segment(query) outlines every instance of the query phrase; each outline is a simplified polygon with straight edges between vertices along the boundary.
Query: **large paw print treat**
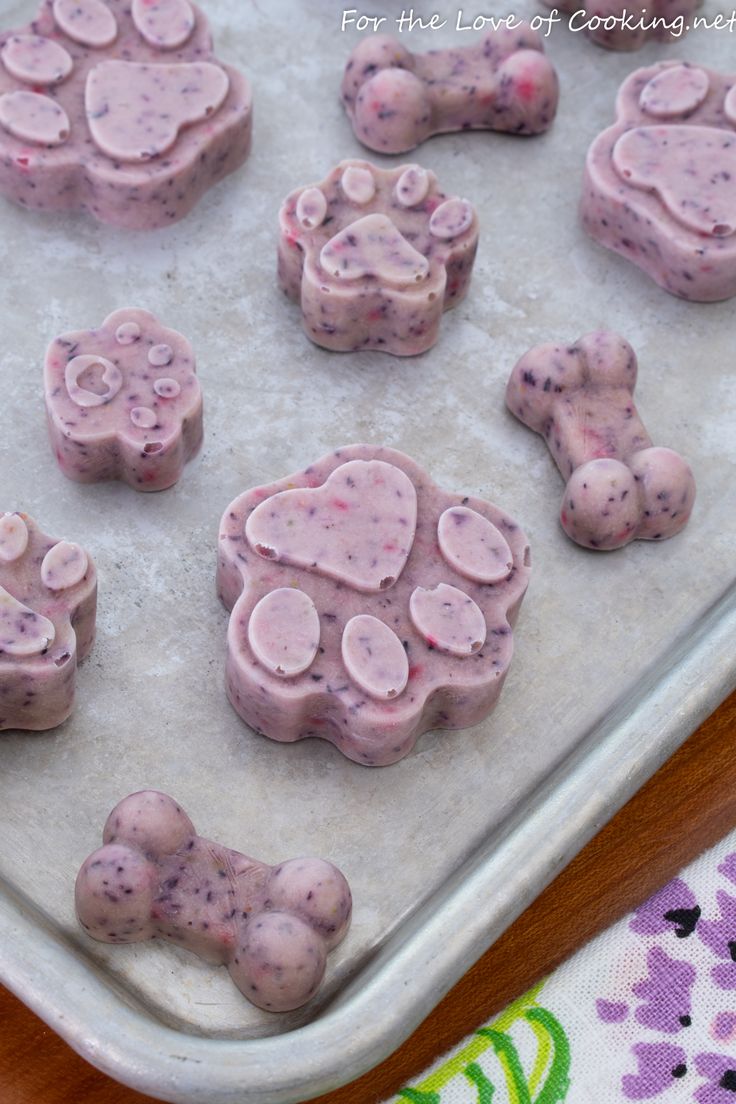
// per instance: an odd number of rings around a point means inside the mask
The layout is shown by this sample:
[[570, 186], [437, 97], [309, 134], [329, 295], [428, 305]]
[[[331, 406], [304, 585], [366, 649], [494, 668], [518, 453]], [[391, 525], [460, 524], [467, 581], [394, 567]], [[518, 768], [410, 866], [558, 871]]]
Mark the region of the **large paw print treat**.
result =
[[85, 210], [101, 221], [136, 230], [163, 227], [186, 215], [208, 188], [241, 165], [251, 148], [252, 100], [249, 83], [239, 72], [214, 60], [206, 17], [188, 0], [45, 0], [36, 19], [26, 28], [0, 34], [0, 193], [32, 210]]
[[680, 455], [668, 448], [653, 447], [632, 400], [637, 377], [637, 357], [628, 342], [612, 332], [600, 331], [587, 335], [569, 347], [545, 343], [524, 354], [512, 372], [505, 397], [510, 410], [525, 424], [543, 436], [567, 484], [563, 496], [560, 515], [562, 527], [571, 539], [586, 548], [608, 550], [618, 548], [635, 539], [661, 540], [677, 534], [689, 520], [695, 497], [695, 485], [690, 467]]
[[134, 943], [156, 938], [165, 938], [216, 965], [225, 965], [236, 986], [254, 1005], [269, 1011], [287, 1011], [301, 1006], [315, 994], [324, 976], [327, 954], [345, 937], [351, 917], [351, 894], [345, 878], [335, 866], [319, 858], [297, 858], [271, 866], [199, 836], [188, 816], [171, 797], [150, 789], [127, 796], [112, 810], [103, 829], [103, 846], [85, 860], [76, 879], [76, 909], [82, 927], [93, 939], [110, 943]]
[[524, 24], [517, 29], [502, 28], [487, 34], [479, 44], [415, 55], [391, 36], [375, 35], [363, 40], [352, 52], [346, 66], [341, 91], [342, 100], [358, 140], [374, 151], [391, 154], [409, 151], [434, 134], [474, 129], [492, 130], [529, 136], [545, 131], [554, 119], [558, 101], [558, 80], [552, 64], [544, 57], [541, 37]]
[[576, 32], [583, 31], [596, 44], [612, 50], [628, 51], [637, 50], [650, 41], [677, 42], [689, 28], [688, 19], [702, 4], [704, 0], [649, 0], [631, 3], [627, 0], [588, 0], [588, 4], [582, 5], [576, 0], [542, 0], [547, 6], [572, 16], [571, 29]]
[[90, 651], [94, 640], [96, 612], [96, 570], [90, 555], [76, 543], [51, 538], [43, 534], [31, 518], [22, 513], [0, 513], [0, 729], [46, 730], [56, 727], [68, 718], [73, 708], [77, 665]]
[[301, 304], [305, 332], [316, 344], [334, 351], [376, 349], [397, 355], [413, 355], [426, 351], [436, 342], [442, 313], [459, 302], [467, 291], [478, 242], [478, 222], [474, 209], [467, 200], [448, 196], [439, 189], [435, 174], [414, 164], [384, 171], [364, 161], [343, 161], [321, 184], [299, 189], [288, 196], [281, 207], [278, 264], [280, 285], [290, 298]]
[[498, 699], [513, 654], [512, 626], [528, 584], [531, 560], [525, 535], [510, 517], [488, 501], [445, 493], [406, 455], [391, 449], [357, 444], [334, 452], [300, 473], [242, 494], [228, 507], [221, 524], [217, 582], [219, 595], [231, 612], [227, 641], [227, 693], [234, 708], [252, 729], [286, 743], [314, 735], [330, 741], [351, 760], [373, 766], [390, 764], [408, 755], [420, 735], [431, 728], [463, 728], [484, 720]]
[[113, 312], [99, 328], [65, 334], [51, 342], [45, 360], [45, 393], [50, 440], [63, 474], [82, 483], [120, 478], [139, 491], [158, 491], [169, 487], [180, 478], [185, 462], [197, 453], [202, 441], [202, 399], [191, 345], [180, 333], [163, 327], [149, 311], [129, 309]]
[[617, 122], [594, 141], [587, 155], [581, 210], [583, 226], [594, 239], [635, 263], [671, 294], [695, 301], [721, 300], [736, 295], [736, 77], [677, 62], [665, 62], [631, 73], [620, 89], [617, 102]]

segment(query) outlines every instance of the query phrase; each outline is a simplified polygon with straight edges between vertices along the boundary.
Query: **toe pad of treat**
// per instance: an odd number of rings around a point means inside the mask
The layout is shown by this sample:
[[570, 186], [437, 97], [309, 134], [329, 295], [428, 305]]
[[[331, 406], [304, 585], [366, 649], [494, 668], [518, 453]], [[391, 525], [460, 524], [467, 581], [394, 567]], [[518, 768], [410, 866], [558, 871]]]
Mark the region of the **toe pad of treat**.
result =
[[34, 521], [24, 513], [0, 513], [0, 695], [3, 705], [0, 729], [46, 730], [57, 726], [67, 719], [73, 709], [77, 664], [88, 654], [94, 640], [96, 607], [96, 570], [87, 552], [75, 542], [53, 540], [42, 533]]
[[736, 296], [736, 111], [734, 107], [734, 76], [687, 64], [664, 62], [632, 73], [622, 86], [617, 101], [618, 121], [595, 139], [587, 155], [581, 212], [584, 228], [596, 241], [630, 259], [670, 293], [694, 301], [714, 301]]
[[301, 306], [305, 331], [316, 344], [337, 351], [376, 349], [396, 355], [412, 355], [428, 350], [437, 340], [442, 312], [460, 301], [468, 288], [478, 240], [478, 221], [469, 201], [441, 193], [434, 174], [418, 166], [405, 166], [385, 171], [363, 161], [346, 161], [337, 166], [321, 184], [299, 189], [286, 198], [280, 212], [279, 277], [283, 290]]
[[47, 351], [45, 366], [45, 394], [51, 443], [63, 474], [81, 483], [120, 478], [138, 491], [154, 491], [168, 488], [180, 478], [186, 461], [196, 454], [202, 442], [202, 400], [191, 345], [181, 334], [163, 327], [148, 311], [129, 309], [113, 312], [99, 328], [66, 334], [54, 340]]
[[512, 656], [511, 628], [529, 579], [529, 549], [523, 533], [509, 517], [487, 501], [446, 494], [408, 457], [389, 449], [353, 445], [280, 482], [246, 492], [233, 502], [221, 521], [218, 592], [232, 612], [228, 631], [227, 692], [233, 707], [255, 731], [284, 742], [316, 735], [332, 742], [349, 758], [366, 765], [386, 765], [407, 755], [421, 734], [432, 727], [466, 728], [487, 716], [498, 698]]
[[515, 134], [535, 134], [545, 131], [554, 119], [558, 100], [558, 82], [554, 68], [544, 55], [541, 37], [524, 23], [512, 32], [505, 27], [491, 32], [475, 45], [412, 55], [395, 39], [380, 34], [360, 42], [348, 59], [342, 83], [342, 100], [357, 137], [367, 147], [379, 153], [403, 153], [412, 149], [434, 134], [473, 129], [497, 130]]
[[92, 938], [109, 943], [138, 942], [154, 938], [166, 938], [217, 965], [226, 965], [234, 983], [248, 1000], [266, 1011], [286, 1011], [300, 1007], [315, 994], [324, 976], [327, 954], [345, 937], [350, 921], [352, 904], [349, 886], [340, 871], [325, 859], [301, 858], [270, 866], [197, 835], [190, 819], [173, 799], [157, 791], [144, 791], [127, 796], [112, 811], [103, 829], [103, 846], [86, 859], [77, 877], [75, 894], [77, 914], [84, 929]]
[[614, 333], [599, 330], [580, 339], [571, 346], [541, 345], [524, 355], [513, 370], [507, 388], [506, 399], [509, 409], [525, 424], [544, 436], [563, 477], [568, 479], [559, 516], [567, 536], [584, 547], [609, 551], [637, 539], [661, 540], [677, 534], [688, 522], [695, 500], [695, 482], [687, 461], [670, 449], [653, 447], [632, 399], [637, 377], [637, 357], [628, 342]]
[[240, 166], [251, 150], [252, 100], [249, 84], [240, 72], [215, 60], [205, 16], [185, 0], [47, 0], [31, 26], [0, 38], [0, 192], [26, 207], [47, 210], [86, 210], [99, 220], [132, 229], [165, 227], [186, 214], [209, 187]]

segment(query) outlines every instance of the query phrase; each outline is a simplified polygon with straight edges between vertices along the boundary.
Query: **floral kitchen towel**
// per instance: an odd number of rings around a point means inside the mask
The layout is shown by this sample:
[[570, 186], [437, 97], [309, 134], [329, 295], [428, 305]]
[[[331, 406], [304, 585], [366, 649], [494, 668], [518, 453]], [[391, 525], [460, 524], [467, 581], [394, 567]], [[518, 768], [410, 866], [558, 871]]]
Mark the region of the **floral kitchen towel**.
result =
[[700, 858], [632, 914], [596, 938], [548, 978], [467, 1039], [461, 1047], [394, 1097], [389, 1104], [616, 1104], [650, 1100], [663, 1104], [736, 1104], [736, 832]]

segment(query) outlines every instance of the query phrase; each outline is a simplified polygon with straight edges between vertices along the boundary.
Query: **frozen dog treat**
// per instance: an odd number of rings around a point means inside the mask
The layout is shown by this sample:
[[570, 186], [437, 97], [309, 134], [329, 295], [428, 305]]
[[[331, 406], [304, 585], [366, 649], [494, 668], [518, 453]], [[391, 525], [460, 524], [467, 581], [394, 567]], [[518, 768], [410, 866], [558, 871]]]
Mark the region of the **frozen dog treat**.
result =
[[45, 730], [56, 727], [68, 718], [73, 708], [77, 665], [91, 650], [95, 633], [97, 587], [95, 566], [89, 554], [76, 543], [46, 537], [30, 517], [21, 513], [0, 513], [0, 729]]
[[226, 693], [237, 712], [256, 731], [284, 743], [315, 735], [331, 742], [350, 759], [371, 766], [389, 765], [407, 755], [421, 734], [432, 728], [464, 728], [484, 720], [498, 699], [513, 653], [512, 627], [528, 584], [531, 564], [527, 540], [517, 524], [486, 500], [445, 493], [408, 456], [388, 448], [358, 445], [338, 450], [300, 473], [240, 495], [226, 511], [221, 524], [217, 583], [219, 596], [231, 613], [227, 642]]
[[560, 513], [562, 527], [571, 539], [586, 548], [611, 550], [637, 539], [661, 540], [673, 536], [687, 524], [695, 499], [695, 484], [690, 467], [680, 455], [668, 448], [653, 447], [632, 400], [637, 377], [637, 357], [628, 342], [612, 332], [602, 331], [589, 334], [570, 346], [544, 344], [523, 355], [511, 374], [506, 393], [507, 407], [526, 425], [543, 436], [566, 482]]
[[126, 797], [112, 810], [103, 829], [103, 846], [85, 859], [76, 881], [76, 908], [81, 925], [92, 938], [107, 943], [130, 943], [163, 937], [217, 965], [226, 965], [234, 984], [255, 1005], [269, 1011], [287, 1011], [301, 1006], [316, 993], [324, 974], [327, 954], [344, 938], [351, 918], [351, 893], [345, 878], [333, 864], [318, 858], [296, 858], [273, 867], [197, 835], [189, 817], [171, 797], [149, 789]]
[[187, 0], [44, 0], [37, 17], [28, 27], [0, 34], [0, 193], [31, 210], [85, 210], [101, 221], [134, 230], [164, 227], [186, 215], [209, 187], [240, 166], [251, 149], [252, 101], [249, 83], [238, 71], [215, 61], [206, 18]]
[[591, 0], [584, 6], [576, 0], [543, 0], [546, 6], [576, 17], [571, 22], [572, 29], [576, 31], [583, 30], [596, 44], [612, 50], [630, 51], [640, 49], [647, 41], [675, 42], [689, 29], [688, 19], [702, 4], [704, 0], [649, 0], [632, 4], [624, 0]]
[[436, 342], [442, 312], [457, 304], [467, 292], [478, 242], [478, 220], [470, 202], [441, 192], [434, 174], [414, 164], [384, 171], [365, 161], [342, 161], [321, 184], [295, 190], [281, 206], [278, 264], [280, 286], [290, 298], [301, 304], [305, 332], [317, 345], [336, 351], [376, 349], [397, 355], [413, 355], [426, 351]]
[[202, 401], [191, 344], [179, 333], [163, 327], [152, 314], [144, 310], [128, 309], [113, 312], [99, 328], [69, 333], [55, 339], [48, 348], [45, 364], [45, 394], [50, 441], [61, 469], [70, 479], [86, 483], [119, 478], [139, 491], [156, 491], [170, 487], [180, 478], [185, 462], [197, 453], [203, 440]]
[[373, 151], [391, 154], [407, 152], [435, 134], [474, 129], [491, 130], [524, 135], [538, 134], [548, 129], [555, 116], [558, 100], [558, 82], [555, 70], [544, 55], [541, 37], [524, 24], [517, 29], [502, 28], [489, 33], [478, 44], [413, 55], [396, 38], [378, 34], [365, 39], [353, 50], [346, 66], [341, 91], [342, 101], [358, 140]]
[[617, 102], [617, 122], [594, 141], [587, 155], [581, 209], [583, 225], [592, 238], [635, 263], [670, 293], [694, 301], [722, 300], [736, 295], [736, 76], [676, 62], [665, 62], [631, 73], [620, 89]]

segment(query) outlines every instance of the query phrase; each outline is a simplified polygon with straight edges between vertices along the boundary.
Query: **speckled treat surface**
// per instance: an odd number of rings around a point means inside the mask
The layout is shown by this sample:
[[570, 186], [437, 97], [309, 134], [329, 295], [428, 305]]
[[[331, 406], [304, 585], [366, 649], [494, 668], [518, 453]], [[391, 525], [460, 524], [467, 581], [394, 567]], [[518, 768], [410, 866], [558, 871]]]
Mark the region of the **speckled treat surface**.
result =
[[49, 438], [58, 464], [67, 477], [82, 484], [119, 478], [139, 491], [158, 491], [172, 486], [181, 476], [185, 463], [200, 450], [203, 434], [203, 405], [192, 346], [184, 336], [161, 325], [151, 313], [137, 308], [114, 311], [99, 327], [67, 333], [51, 341], [45, 357], [44, 382]]
[[406, 357], [427, 351], [436, 341], [443, 312], [457, 305], [467, 292], [478, 243], [479, 227], [476, 213], [470, 201], [441, 191], [435, 174], [414, 163], [385, 171], [363, 160], [342, 161], [321, 183], [296, 190], [284, 200], [279, 214], [278, 281], [288, 297], [300, 304], [305, 332], [316, 344], [334, 351], [378, 350]]
[[525, 24], [516, 29], [502, 28], [491, 32], [477, 43], [452, 50], [434, 50], [424, 54], [412, 54], [400, 40], [384, 35], [366, 37], [348, 58], [342, 84], [341, 97], [357, 138], [367, 147], [379, 153], [401, 153], [409, 151], [434, 134], [476, 129], [500, 131], [520, 135], [533, 135], [547, 131], [556, 113], [558, 98], [558, 79], [552, 63], [544, 56], [542, 38]]
[[637, 356], [627, 340], [609, 331], [600, 331], [585, 336], [569, 346], [544, 344], [527, 352], [516, 365], [507, 384], [506, 401], [510, 410], [525, 424], [543, 436], [566, 482], [560, 513], [561, 525], [570, 538], [583, 547], [606, 550], [618, 548], [636, 539], [663, 540], [680, 532], [690, 518], [695, 497], [695, 482], [688, 462], [670, 448], [654, 447], [632, 400], [637, 378]]
[[143, 0], [45, 0], [35, 20], [24, 28], [0, 32], [0, 193], [32, 211], [84, 210], [99, 220], [135, 230], [166, 226], [186, 215], [209, 187], [240, 166], [251, 148], [252, 100], [249, 83], [239, 71], [216, 61], [205, 15], [187, 0], [162, 0], [154, 5]]
[[97, 586], [95, 565], [87, 551], [74, 542], [47, 537], [27, 514], [0, 512], [0, 730], [17, 729], [40, 731], [55, 728], [68, 718], [74, 705], [77, 665], [89, 652], [94, 642]]
[[694, 301], [722, 300], [736, 295], [736, 76], [695, 65], [669, 61], [633, 72], [621, 86], [616, 103], [617, 122], [599, 135], [588, 151], [580, 208], [583, 225], [592, 238], [635, 263], [671, 294]]
[[292, 858], [273, 867], [197, 835], [190, 819], [173, 799], [156, 791], [142, 791], [124, 798], [110, 813], [103, 831], [103, 845], [84, 861], [77, 877], [75, 895], [77, 913], [82, 926], [93, 939], [116, 944], [165, 938], [216, 965], [224, 964], [237, 987], [255, 1006], [278, 1013], [298, 1008], [315, 995], [324, 974], [328, 952], [343, 940], [349, 925], [353, 902], [345, 877], [330, 863], [318, 858]]
[[[531, 558], [526, 538], [516, 522], [490, 503], [441, 491], [413, 460], [394, 450], [357, 445], [340, 449], [293, 476], [239, 496], [223, 516], [219, 543], [218, 594], [232, 612], [228, 632], [227, 691], [235, 710], [257, 731], [286, 743], [311, 736], [329, 740], [348, 757], [366, 765], [386, 765], [405, 757], [427, 728], [465, 728], [486, 718], [500, 694], [513, 651], [512, 625], [529, 582]], [[263, 602], [270, 605], [268, 618], [258, 618]]]

